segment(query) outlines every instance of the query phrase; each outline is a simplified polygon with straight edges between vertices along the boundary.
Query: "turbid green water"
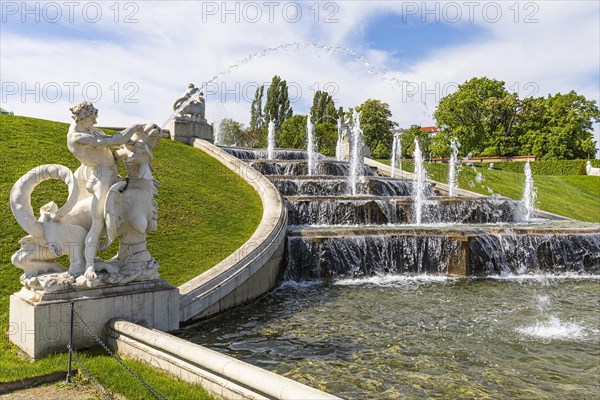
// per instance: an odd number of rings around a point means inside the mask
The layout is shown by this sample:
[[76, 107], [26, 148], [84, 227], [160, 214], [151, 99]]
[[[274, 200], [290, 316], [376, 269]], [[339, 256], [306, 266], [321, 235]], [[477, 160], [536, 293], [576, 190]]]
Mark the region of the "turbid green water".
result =
[[383, 277], [331, 283], [287, 284], [257, 301], [200, 324], [182, 329], [181, 335], [190, 340], [344, 398], [360, 399], [433, 398], [551, 399], [600, 397], [600, 281], [599, 277], [576, 278], [537, 276], [521, 278], [455, 279], [420, 276], [416, 277]]

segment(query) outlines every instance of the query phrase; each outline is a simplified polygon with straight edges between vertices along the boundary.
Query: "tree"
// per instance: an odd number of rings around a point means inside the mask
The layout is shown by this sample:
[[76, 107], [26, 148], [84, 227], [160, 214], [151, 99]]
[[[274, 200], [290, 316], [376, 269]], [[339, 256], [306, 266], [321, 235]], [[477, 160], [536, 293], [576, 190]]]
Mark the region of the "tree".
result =
[[475, 77], [459, 86], [457, 91], [442, 98], [434, 115], [437, 124], [445, 131], [450, 130], [455, 137], [460, 141], [463, 153], [469, 153], [493, 155], [512, 155], [517, 151], [516, 144], [519, 138], [513, 137], [516, 115], [520, 108], [516, 96], [508, 93], [504, 86], [505, 82], [485, 77]]
[[280, 130], [282, 123], [293, 115], [293, 111], [290, 105], [287, 85], [285, 80], [281, 80], [279, 76], [275, 75], [272, 80], [267, 92], [267, 98], [264, 110], [264, 115], [266, 123], [274, 120], [276, 131]]
[[325, 91], [317, 91], [313, 98], [313, 102], [312, 106], [310, 110], [311, 120], [313, 123], [318, 124], [326, 122], [331, 123], [335, 125], [339, 115], [334, 103], [333, 99], [329, 93]]
[[243, 124], [236, 121], [230, 118], [225, 118], [220, 121], [219, 126], [219, 131], [221, 135], [221, 144], [229, 146], [233, 145], [237, 145], [238, 141], [243, 134], [244, 130]]
[[302, 149], [306, 148], [306, 137], [307, 115], [294, 115], [283, 122], [280, 130], [276, 132], [276, 142], [280, 148]]
[[336, 109], [334, 101], [330, 94], [325, 91], [317, 91], [313, 98], [313, 104], [310, 110], [311, 121], [315, 126], [315, 135], [318, 151], [327, 156], [334, 156], [336, 149], [338, 132], [337, 129], [337, 120], [343, 113], [343, 108]]
[[266, 129], [260, 129], [262, 130], [247, 128], [242, 131], [238, 138], [237, 142], [237, 146], [243, 147], [256, 148], [262, 148], [266, 147]]
[[366, 145], [370, 148], [372, 156], [376, 158], [389, 158], [390, 152], [390, 148], [392, 141], [392, 131], [397, 124], [389, 119], [392, 115], [388, 104], [379, 100], [369, 99], [355, 109], [361, 113], [361, 127], [363, 131], [363, 138]]
[[338, 133], [337, 125], [329, 122], [323, 122], [315, 125], [315, 134], [318, 152], [326, 156], [335, 156], [337, 143]]
[[589, 157], [595, 147], [592, 131], [594, 122], [600, 122], [600, 112], [595, 100], [588, 100], [583, 96], [572, 91], [564, 95], [559, 93], [553, 96], [549, 94], [547, 98], [525, 99], [523, 107], [523, 121], [520, 128], [523, 132], [521, 140], [522, 151], [527, 154], [532, 154], [544, 159], [573, 159]]
[[262, 109], [262, 101], [264, 89], [264, 85], [261, 85], [256, 91], [254, 99], [251, 105], [251, 110], [250, 129], [255, 130], [259, 130], [263, 129], [265, 125], [264, 122], [264, 117]]
[[424, 158], [431, 158], [431, 150], [430, 152], [431, 138], [429, 132], [421, 131], [419, 126], [414, 125], [409, 129], [404, 131], [401, 138], [402, 150], [403, 155], [408, 157], [412, 157], [414, 153], [415, 149], [415, 139], [417, 139], [419, 143], [420, 148]]

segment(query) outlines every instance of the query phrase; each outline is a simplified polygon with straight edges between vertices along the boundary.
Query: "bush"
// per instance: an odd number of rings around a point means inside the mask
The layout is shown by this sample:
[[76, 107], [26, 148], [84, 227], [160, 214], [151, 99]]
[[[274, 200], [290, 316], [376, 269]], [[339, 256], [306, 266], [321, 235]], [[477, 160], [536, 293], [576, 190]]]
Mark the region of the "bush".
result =
[[[557, 176], [580, 175], [585, 175], [586, 161], [588, 160], [541, 160], [530, 163], [533, 175], [552, 175]], [[518, 173], [523, 173], [524, 162], [501, 162], [497, 163], [494, 163], [494, 169], [498, 170], [507, 171]], [[475, 166], [483, 168], [489, 169], [490, 163], [474, 163]], [[600, 159], [591, 160], [593, 167], [600, 167]]]

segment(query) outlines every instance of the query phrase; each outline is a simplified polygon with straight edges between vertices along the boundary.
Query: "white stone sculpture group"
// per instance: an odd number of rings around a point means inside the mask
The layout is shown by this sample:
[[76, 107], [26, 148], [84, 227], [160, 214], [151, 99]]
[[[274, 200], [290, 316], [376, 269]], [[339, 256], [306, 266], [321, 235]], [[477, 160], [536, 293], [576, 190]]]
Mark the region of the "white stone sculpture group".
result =
[[[36, 167], [25, 174], [14, 184], [10, 196], [11, 209], [18, 223], [29, 235], [20, 240], [21, 247], [12, 257], [12, 263], [24, 271], [20, 282], [28, 289], [49, 292], [74, 288], [89, 288], [104, 284], [121, 284], [137, 281], [158, 279], [158, 264], [146, 249], [146, 234], [157, 229], [157, 205], [154, 198], [157, 194], [158, 182], [153, 178], [151, 164], [153, 156], [152, 151], [160, 139], [160, 129], [154, 124], [134, 125], [112, 136], [95, 127], [98, 111], [91, 103], [85, 102], [71, 108], [73, 121], [67, 135], [67, 147], [82, 164], [74, 173], [65, 166], [55, 164]], [[48, 179], [60, 179], [68, 185], [69, 194], [66, 202], [60, 209], [53, 201], [41, 207], [39, 220], [35, 218], [31, 204], [31, 194], [38, 183]], [[115, 239], [119, 240], [118, 254], [106, 262], [96, 257], [97, 252], [106, 249]], [[68, 270], [55, 260], [64, 254], [69, 260]], [[118, 177], [118, 164], [124, 162], [127, 177]]]
[[181, 117], [186, 117], [198, 122], [206, 123], [205, 113], [206, 101], [201, 91], [194, 84], [190, 83], [184, 95], [176, 100], [173, 106], [173, 111], [177, 113]]
[[596, 176], [600, 176], [600, 168], [597, 168], [593, 167], [591, 161], [588, 160], [586, 163], [586, 173], [587, 175]]

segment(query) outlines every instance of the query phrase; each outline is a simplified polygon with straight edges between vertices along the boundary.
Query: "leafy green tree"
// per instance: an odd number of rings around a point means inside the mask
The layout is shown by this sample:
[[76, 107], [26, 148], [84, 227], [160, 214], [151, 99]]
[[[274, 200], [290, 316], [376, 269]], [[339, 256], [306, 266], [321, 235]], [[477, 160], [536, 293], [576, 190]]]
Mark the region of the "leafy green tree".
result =
[[334, 156], [337, 143], [337, 120], [340, 115], [343, 115], [343, 108], [336, 109], [334, 101], [330, 94], [325, 91], [317, 91], [313, 98], [313, 104], [310, 110], [311, 122], [315, 124], [315, 133], [317, 148], [319, 152], [327, 156]]
[[238, 139], [243, 135], [244, 131], [243, 124], [236, 121], [230, 118], [225, 118], [220, 121], [219, 125], [219, 129], [221, 136], [221, 143], [228, 146], [235, 145], [238, 143]]
[[262, 109], [262, 101], [264, 89], [264, 85], [261, 85], [256, 91], [254, 99], [251, 105], [251, 110], [250, 129], [255, 130], [259, 130], [263, 129], [265, 125], [264, 122], [264, 117]]
[[543, 159], [575, 159], [589, 157], [595, 147], [592, 130], [594, 122], [600, 122], [600, 112], [596, 102], [592, 100], [588, 100], [583, 96], [573, 91], [566, 94], [557, 93], [554, 97], [550, 95], [546, 98], [524, 99], [523, 121], [520, 127], [523, 132], [521, 140], [523, 153], [535, 155]]
[[323, 122], [315, 125], [315, 134], [318, 152], [326, 156], [335, 156], [337, 141], [338, 134], [337, 125], [329, 122]]
[[506, 91], [504, 82], [484, 77], [475, 77], [459, 86], [457, 91], [442, 98], [434, 115], [438, 126], [451, 131], [458, 139], [462, 146], [462, 152], [467, 153], [471, 152], [478, 155], [485, 153], [489, 155], [508, 155], [516, 151], [517, 138], [513, 137], [516, 114], [519, 109], [517, 98]]
[[[432, 139], [429, 133], [430, 132], [420, 131], [420, 126], [414, 125], [409, 129], [404, 131], [402, 135], [401, 141], [402, 147], [402, 152], [404, 156], [412, 158], [415, 150], [415, 138], [417, 139], [424, 158], [428, 159], [432, 157], [430, 149]], [[442, 134], [439, 131], [438, 134]]]
[[361, 127], [363, 131], [363, 138], [365, 143], [369, 148], [373, 157], [378, 158], [389, 158], [390, 152], [390, 147], [393, 139], [392, 135], [392, 131], [397, 124], [390, 119], [392, 115], [388, 104], [379, 100], [369, 99], [355, 109], [361, 113]]
[[281, 79], [279, 76], [275, 75], [272, 80], [267, 92], [267, 98], [264, 110], [265, 123], [266, 123], [274, 120], [276, 131], [280, 131], [282, 123], [293, 115], [293, 111], [290, 104], [287, 85], [286, 81]]
[[515, 93], [500, 98], [492, 97], [485, 101], [483, 105], [484, 112], [487, 117], [483, 125], [488, 136], [486, 139], [486, 148], [480, 155], [499, 156], [507, 156], [519, 154], [519, 134], [521, 131], [518, 126], [522, 109], [522, 102]]
[[263, 148], [267, 146], [266, 139], [267, 133], [266, 128], [261, 130], [248, 128], [243, 130], [238, 138], [237, 146], [243, 147], [256, 148]]
[[304, 149], [306, 146], [306, 137], [307, 115], [294, 115], [283, 122], [280, 130], [276, 131], [276, 142], [280, 148]]

